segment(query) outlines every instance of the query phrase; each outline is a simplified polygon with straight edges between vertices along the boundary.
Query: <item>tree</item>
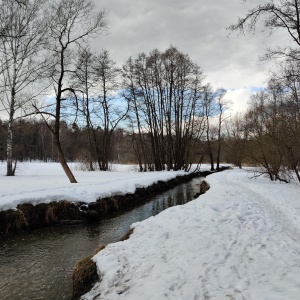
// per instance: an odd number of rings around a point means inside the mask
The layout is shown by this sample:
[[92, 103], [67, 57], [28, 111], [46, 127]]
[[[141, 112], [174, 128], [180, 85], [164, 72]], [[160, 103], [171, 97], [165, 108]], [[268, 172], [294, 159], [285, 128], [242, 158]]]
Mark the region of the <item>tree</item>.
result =
[[226, 146], [228, 161], [234, 164], [240, 168], [242, 168], [242, 163], [245, 157], [245, 152], [247, 141], [247, 136], [245, 130], [245, 124], [244, 119], [242, 115], [237, 115], [227, 121], [226, 124], [227, 137], [226, 140]]
[[55, 99], [52, 111], [42, 109], [35, 105], [37, 113], [43, 115], [46, 121], [45, 115], [54, 118], [54, 125], [47, 123], [49, 128], [53, 135], [53, 140], [57, 153], [58, 159], [71, 183], [77, 182], [66, 161], [62, 148], [60, 136], [60, 128], [62, 112], [68, 108], [64, 105], [70, 97], [68, 93], [76, 94], [74, 90], [70, 85], [70, 76], [74, 71], [72, 64], [73, 51], [76, 44], [95, 34], [103, 33], [107, 25], [105, 10], [96, 13], [94, 3], [90, 0], [57, 0], [50, 3], [50, 11], [49, 18], [51, 21], [49, 25], [49, 48], [53, 61], [49, 76], [55, 92]]
[[104, 171], [108, 170], [108, 163], [110, 158], [112, 138], [114, 132], [119, 124], [126, 116], [129, 108], [128, 102], [123, 103], [120, 98], [116, 97], [116, 92], [120, 87], [119, 77], [120, 75], [120, 69], [115, 66], [115, 62], [111, 59], [108, 50], [104, 50], [96, 57], [95, 66], [95, 72], [98, 83], [98, 100], [99, 106], [95, 109], [95, 114], [101, 121], [101, 136], [98, 142], [101, 142], [101, 148], [97, 146], [97, 152], [99, 168]]
[[281, 64], [281, 67], [277, 74], [273, 74], [270, 79], [268, 88], [272, 93], [272, 118], [276, 126], [272, 126], [277, 130], [273, 130], [273, 135], [272, 135], [274, 142], [280, 144], [283, 152], [284, 158], [283, 166], [287, 169], [293, 171], [299, 182], [300, 180], [300, 102], [299, 97], [300, 75], [300, 66], [298, 61], [287, 61], [287, 60]]
[[210, 84], [207, 84], [204, 88], [203, 104], [205, 123], [205, 132], [207, 148], [207, 154], [208, 154], [211, 167], [210, 166], [211, 171], [215, 171], [214, 164], [214, 152], [212, 142], [212, 138], [211, 134], [212, 132], [211, 119], [214, 114], [214, 97], [212, 89]]
[[81, 90], [81, 96], [75, 98], [77, 113], [79, 112], [84, 118], [85, 124], [87, 131], [88, 149], [83, 158], [83, 159], [88, 161], [88, 168], [90, 171], [94, 171], [93, 160], [93, 149], [95, 145], [97, 148], [97, 140], [95, 131], [93, 127], [93, 123], [91, 119], [94, 111], [93, 105], [94, 103], [94, 99], [91, 94], [97, 83], [97, 78], [96, 78], [94, 65], [96, 58], [95, 56], [88, 47], [79, 47], [77, 55], [76, 68], [74, 73], [72, 76], [73, 86], [75, 90]]
[[195, 139], [202, 133], [203, 107], [203, 93], [202, 82], [203, 76], [200, 67], [192, 62], [188, 55], [182, 53], [172, 46], [163, 52], [155, 49], [148, 55], [141, 52], [135, 60], [129, 58], [123, 68], [124, 88], [124, 95], [131, 105], [131, 118], [134, 141], [133, 145], [140, 164], [140, 170], [172, 170], [189, 169], [192, 161], [192, 153], [191, 148]]
[[218, 119], [217, 132], [218, 130], [217, 137], [217, 156], [216, 163], [217, 163], [216, 167], [217, 171], [219, 171], [220, 165], [220, 160], [222, 141], [222, 127], [225, 120], [224, 113], [227, 108], [228, 108], [229, 104], [229, 102], [225, 99], [224, 99], [226, 92], [226, 90], [222, 89], [218, 89], [216, 93], [216, 99], [218, 115]]
[[249, 136], [252, 147], [250, 147], [252, 158], [262, 165], [269, 176], [271, 180], [280, 180], [287, 181], [292, 169], [297, 178], [300, 182], [299, 162], [300, 164], [299, 147], [300, 143], [299, 136], [299, 94], [300, 26], [300, 2], [296, 0], [272, 1], [270, 0], [265, 3], [257, 6], [248, 12], [243, 18], [239, 18], [237, 23], [228, 27], [232, 31], [240, 30], [242, 32], [246, 31], [253, 32], [260, 18], [264, 21], [263, 25], [271, 32], [283, 29], [291, 41], [291, 45], [278, 46], [274, 49], [269, 49], [265, 58], [285, 58], [279, 62], [280, 68], [277, 74], [273, 74], [270, 79], [268, 88], [261, 94], [254, 95], [254, 106], [247, 112], [246, 116], [247, 122], [246, 126], [249, 131]]
[[7, 152], [7, 176], [13, 176], [15, 173], [15, 165], [13, 168], [13, 123], [24, 107], [34, 96], [34, 85], [42, 76], [46, 65], [45, 60], [41, 58], [40, 52], [45, 44], [45, 39], [46, 25], [43, 19], [42, 11], [44, 4], [43, 0], [25, 1], [22, 5], [13, 1], [2, 1], [0, 8], [0, 26], [5, 34], [0, 35], [0, 39], [1, 85], [0, 87], [2, 95], [1, 100], [3, 106], [8, 115]]
[[115, 66], [115, 62], [111, 59], [108, 50], [102, 50], [98, 55], [93, 53], [87, 48], [80, 49], [74, 79], [74, 88], [82, 90], [82, 96], [77, 98], [77, 109], [84, 118], [87, 131], [87, 135], [89, 148], [89, 169], [93, 171], [93, 161], [95, 157], [98, 163], [99, 169], [104, 171], [108, 170], [109, 161], [112, 157], [112, 151], [111, 146], [113, 134], [119, 124], [126, 116], [128, 109], [128, 103], [125, 103], [120, 96], [119, 98], [117, 92], [120, 87], [120, 69]]
[[255, 31], [256, 26], [259, 19], [264, 20], [263, 25], [271, 32], [282, 29], [284, 29], [296, 48], [288, 45], [281, 47], [280, 45], [275, 49], [269, 49], [266, 57], [286, 57], [294, 59], [300, 59], [298, 46], [300, 46], [300, 2], [297, 0], [293, 0], [275, 1], [271, 0], [263, 4], [260, 4], [251, 10], [243, 17], [238, 19], [238, 22], [228, 27], [229, 31], [234, 31], [238, 30], [243, 33], [246, 31], [251, 32]]
[[277, 116], [278, 108], [277, 104], [278, 98], [278, 94], [271, 90], [268, 90], [252, 95], [252, 106], [247, 112], [245, 118], [246, 125], [245, 126], [249, 141], [248, 142], [248, 152], [252, 160], [258, 165], [262, 167], [261, 174], [267, 174], [271, 180], [278, 180], [287, 182], [286, 174], [287, 175], [284, 165], [285, 156], [282, 142], [279, 138], [278, 132], [279, 128], [278, 115]]

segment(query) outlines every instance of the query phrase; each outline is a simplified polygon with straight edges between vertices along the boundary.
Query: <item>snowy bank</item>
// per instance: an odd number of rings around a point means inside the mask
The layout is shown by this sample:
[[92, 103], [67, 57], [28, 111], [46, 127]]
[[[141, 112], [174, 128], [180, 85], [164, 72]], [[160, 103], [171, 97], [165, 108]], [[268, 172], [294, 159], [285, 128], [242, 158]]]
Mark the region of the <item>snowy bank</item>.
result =
[[299, 299], [300, 287], [300, 188], [291, 184], [272, 183], [265, 178], [249, 179], [252, 174], [236, 169], [211, 175], [206, 179], [212, 188], [196, 200], [185, 205], [170, 208], [156, 216], [132, 225], [135, 229], [129, 240], [109, 245], [93, 258], [96, 262], [101, 280], [83, 299], [117, 299], [144, 300], [179, 299], [183, 300], [198, 299], [250, 299], [283, 299]]
[[182, 171], [145, 172], [145, 173], [138, 172], [134, 166], [114, 165], [112, 172], [103, 172], [99, 171], [91, 172], [82, 171], [78, 170], [78, 165], [74, 163], [70, 165], [78, 182], [72, 185], [68, 180], [59, 163], [27, 162], [18, 164], [16, 176], [10, 177], [5, 176], [6, 168], [6, 164], [0, 161], [0, 211], [15, 208], [18, 204], [27, 203], [37, 204], [42, 203], [49, 203], [53, 201], [66, 200], [76, 202], [84, 202], [88, 203], [93, 202], [100, 198], [109, 197], [113, 195], [120, 194], [133, 193], [136, 188], [146, 187], [158, 181], [166, 181], [180, 175], [187, 174]]

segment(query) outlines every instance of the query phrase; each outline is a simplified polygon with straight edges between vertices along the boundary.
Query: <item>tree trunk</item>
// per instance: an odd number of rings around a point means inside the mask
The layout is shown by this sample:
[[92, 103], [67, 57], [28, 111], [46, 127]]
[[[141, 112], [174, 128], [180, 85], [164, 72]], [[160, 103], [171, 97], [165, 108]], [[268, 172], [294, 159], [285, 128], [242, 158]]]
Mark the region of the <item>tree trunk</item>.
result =
[[12, 155], [13, 143], [13, 135], [12, 124], [12, 120], [9, 120], [8, 126], [7, 141], [7, 176], [14, 176], [15, 174], [13, 166], [13, 159]]
[[65, 159], [62, 149], [61, 144], [59, 138], [59, 136], [53, 133], [54, 141], [54, 143], [59, 161], [64, 171], [71, 183], [77, 183], [77, 182]]

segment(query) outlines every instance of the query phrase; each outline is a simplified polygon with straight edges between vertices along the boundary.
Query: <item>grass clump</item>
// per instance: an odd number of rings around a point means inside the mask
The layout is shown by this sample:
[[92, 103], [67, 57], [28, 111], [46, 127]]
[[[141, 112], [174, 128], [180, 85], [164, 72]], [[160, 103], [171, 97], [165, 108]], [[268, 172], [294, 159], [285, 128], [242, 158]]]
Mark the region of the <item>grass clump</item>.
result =
[[205, 193], [210, 189], [210, 185], [204, 180], [203, 180], [200, 185], [200, 195], [204, 194]]
[[15, 232], [27, 227], [28, 223], [26, 218], [23, 213], [23, 212], [17, 209], [15, 210], [11, 209], [9, 210], [0, 212], [0, 231], [1, 233], [6, 235], [10, 232]]
[[92, 287], [95, 282], [99, 280], [99, 276], [98, 276], [96, 263], [92, 260], [92, 256], [89, 256], [84, 258], [78, 262], [77, 263], [74, 268], [72, 276], [73, 284], [73, 291], [72, 300], [76, 300], [78, 299], [84, 294], [91, 290]]

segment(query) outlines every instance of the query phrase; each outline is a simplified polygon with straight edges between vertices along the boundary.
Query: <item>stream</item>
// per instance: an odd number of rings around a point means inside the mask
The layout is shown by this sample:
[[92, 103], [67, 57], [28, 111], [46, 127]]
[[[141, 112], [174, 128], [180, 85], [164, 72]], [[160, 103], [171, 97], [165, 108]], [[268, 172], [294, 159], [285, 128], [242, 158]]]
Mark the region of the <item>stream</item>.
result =
[[159, 213], [169, 207], [186, 203], [194, 199], [194, 194], [199, 193], [199, 186], [202, 179], [196, 178], [189, 182], [178, 186], [162, 194], [151, 198], [147, 202], [127, 211], [113, 215], [108, 218], [96, 223], [65, 226], [57, 226], [38, 229], [11, 236], [0, 242], [0, 300], [39, 300], [43, 299], [50, 300], [70, 299], [72, 294], [72, 270], [77, 261], [93, 253], [96, 248], [101, 244], [105, 244], [118, 241], [128, 230], [131, 224], [135, 222], [141, 221]]

